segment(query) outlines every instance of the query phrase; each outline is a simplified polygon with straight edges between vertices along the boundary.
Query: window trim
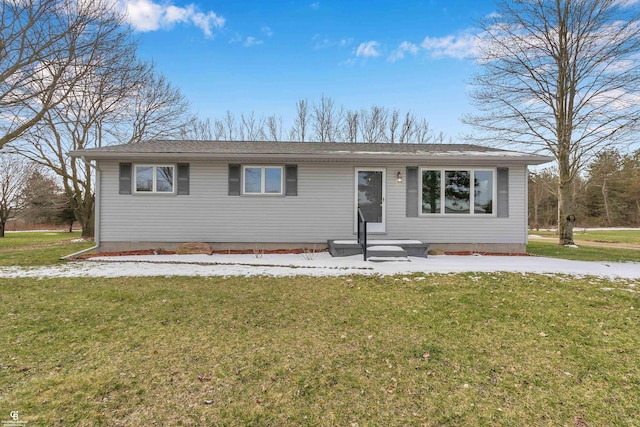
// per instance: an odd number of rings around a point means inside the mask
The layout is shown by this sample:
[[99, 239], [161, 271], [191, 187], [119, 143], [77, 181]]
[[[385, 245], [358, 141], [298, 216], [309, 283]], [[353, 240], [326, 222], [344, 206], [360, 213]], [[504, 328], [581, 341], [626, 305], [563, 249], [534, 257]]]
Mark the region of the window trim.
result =
[[[177, 164], [149, 164], [145, 163], [143, 164], [133, 164], [133, 186], [134, 194], [147, 195], [177, 195]], [[172, 180], [172, 192], [157, 191], [157, 168], [161, 168], [163, 167], [170, 167], [173, 169]], [[151, 167], [153, 172], [152, 189], [151, 191], [139, 191], [137, 188], [137, 167]]]
[[[497, 217], [497, 168], [485, 167], [471, 168], [473, 167], [457, 167], [453, 166], [447, 167], [425, 167], [419, 167], [418, 188], [418, 216], [423, 217], [458, 217], [462, 218], [471, 217], [479, 217], [486, 218]], [[471, 187], [469, 192], [470, 194], [469, 200], [470, 206], [469, 213], [445, 213], [445, 171], [466, 171], [470, 173], [470, 178], [471, 182], [475, 182], [475, 171], [488, 171], [492, 172], [492, 205], [493, 209], [491, 214], [483, 213], [475, 213], [475, 194], [474, 187]], [[440, 213], [427, 213], [423, 212], [422, 200], [423, 198], [423, 171], [440, 171]]]
[[[271, 197], [276, 196], [285, 196], [285, 169], [284, 165], [260, 165], [242, 164], [241, 183], [241, 195], [246, 196], [267, 196]], [[260, 192], [246, 192], [246, 179], [245, 172], [247, 168], [252, 168], [257, 169], [258, 167], [261, 171], [260, 181], [261, 187]], [[266, 169], [280, 169], [280, 190], [278, 193], [272, 192], [266, 192]]]

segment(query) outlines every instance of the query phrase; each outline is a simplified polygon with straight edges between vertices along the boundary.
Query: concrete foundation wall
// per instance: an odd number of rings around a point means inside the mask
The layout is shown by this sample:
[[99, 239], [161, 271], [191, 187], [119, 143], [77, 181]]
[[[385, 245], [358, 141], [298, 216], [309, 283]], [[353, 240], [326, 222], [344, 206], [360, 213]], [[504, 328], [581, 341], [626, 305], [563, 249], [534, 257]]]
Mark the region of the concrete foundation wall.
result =
[[[296, 250], [323, 251], [328, 248], [327, 244], [311, 243], [246, 243], [230, 242], [226, 243], [216, 242], [204, 242], [209, 244], [214, 251], [224, 251], [228, 250], [233, 251], [244, 250], [242, 251], [261, 250], [269, 251], [272, 250]], [[183, 243], [190, 243], [188, 242], [102, 242], [97, 250], [97, 253], [116, 252], [121, 252], [153, 249], [154, 250], [176, 251], [179, 246]]]
[[[450, 253], [455, 252], [496, 253], [515, 254], [521, 254], [526, 253], [526, 244], [520, 244], [465, 243], [449, 244], [443, 243], [434, 243], [429, 245], [429, 250], [441, 251]], [[294, 250], [299, 249], [311, 251], [323, 251], [327, 249], [327, 244], [311, 243], [246, 243], [230, 242], [226, 243], [214, 242], [208, 242], [214, 251], [261, 250]], [[158, 250], [175, 251], [181, 244], [187, 242], [103, 242], [97, 250], [98, 253], [113, 252], [120, 252], [151, 249]]]

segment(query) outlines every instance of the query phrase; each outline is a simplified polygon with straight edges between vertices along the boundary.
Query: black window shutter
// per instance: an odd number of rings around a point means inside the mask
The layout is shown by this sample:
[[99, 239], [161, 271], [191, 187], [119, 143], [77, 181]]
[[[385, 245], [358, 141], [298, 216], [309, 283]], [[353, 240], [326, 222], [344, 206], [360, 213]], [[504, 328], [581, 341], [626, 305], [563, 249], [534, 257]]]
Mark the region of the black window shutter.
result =
[[241, 192], [241, 165], [237, 164], [229, 164], [228, 171], [228, 194], [231, 196], [240, 196]]
[[509, 217], [509, 168], [497, 168], [497, 217]]
[[285, 196], [297, 196], [297, 165], [285, 165]]
[[177, 176], [178, 180], [177, 187], [177, 195], [189, 195], [189, 182], [190, 178], [189, 163], [177, 163]]
[[132, 192], [132, 163], [119, 163], [119, 194], [124, 195], [130, 195]]
[[418, 176], [418, 167], [406, 167], [406, 217], [417, 217], [419, 213], [419, 196], [418, 185], [419, 181]]

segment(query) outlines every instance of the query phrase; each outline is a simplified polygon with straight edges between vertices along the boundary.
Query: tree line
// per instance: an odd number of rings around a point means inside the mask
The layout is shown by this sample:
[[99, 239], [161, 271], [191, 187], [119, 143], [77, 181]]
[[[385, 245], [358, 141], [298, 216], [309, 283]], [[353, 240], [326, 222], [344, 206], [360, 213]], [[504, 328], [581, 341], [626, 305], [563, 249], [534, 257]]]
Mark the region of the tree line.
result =
[[[600, 152], [586, 168], [585, 172], [577, 177], [571, 188], [577, 225], [583, 227], [606, 227], [619, 226], [640, 227], [640, 150], [627, 154], [621, 154], [616, 148]], [[557, 168], [548, 168], [529, 173], [529, 227], [535, 229], [557, 227], [557, 182], [559, 178]]]
[[7, 221], [14, 219], [19, 219], [30, 224], [65, 225], [71, 233], [76, 218], [68, 198], [54, 176], [46, 168], [18, 156], [1, 155], [0, 160], [0, 237], [4, 237]]
[[322, 95], [320, 100], [311, 102], [307, 99], [297, 100], [293, 124], [286, 130], [282, 117], [274, 115], [268, 116], [242, 113], [238, 116], [228, 110], [223, 117], [203, 120], [194, 120], [186, 124], [181, 135], [183, 139], [227, 141], [252, 141], [345, 142], [384, 143], [443, 143], [448, 141], [443, 132], [436, 133], [425, 118], [420, 118], [410, 111], [404, 113], [397, 109], [389, 109], [382, 106], [374, 105], [369, 108], [349, 109], [337, 104], [330, 96]]

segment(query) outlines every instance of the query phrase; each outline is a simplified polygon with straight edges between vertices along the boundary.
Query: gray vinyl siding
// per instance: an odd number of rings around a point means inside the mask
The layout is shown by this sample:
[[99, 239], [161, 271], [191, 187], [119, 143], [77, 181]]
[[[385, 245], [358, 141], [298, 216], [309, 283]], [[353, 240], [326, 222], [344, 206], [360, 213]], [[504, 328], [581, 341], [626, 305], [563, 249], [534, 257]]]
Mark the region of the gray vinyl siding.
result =
[[[196, 241], [215, 242], [324, 243], [329, 239], [352, 239], [354, 235], [354, 171], [356, 167], [381, 167], [377, 165], [336, 163], [297, 163], [297, 196], [228, 196], [228, 162], [193, 161], [189, 163], [189, 195], [119, 194], [119, 163], [115, 161], [99, 161], [98, 166], [102, 173], [100, 184], [101, 207], [99, 230], [101, 242], [181, 242]], [[405, 176], [407, 164], [386, 167], [386, 235], [379, 237], [393, 239], [409, 238], [423, 240], [432, 243], [526, 243], [526, 168], [522, 166], [509, 167], [509, 218], [470, 216], [406, 217], [406, 180], [400, 183], [395, 180], [398, 170]]]
[[184, 196], [147, 194], [119, 195], [116, 181], [106, 177], [117, 177], [118, 162], [100, 162], [99, 166], [103, 173], [103, 202], [101, 231], [102, 241], [147, 241], [181, 242], [188, 241], [226, 242], [324, 242], [328, 239], [351, 236], [353, 201], [353, 167], [346, 165], [332, 167], [328, 178], [326, 167], [316, 164], [299, 164], [297, 196], [228, 196], [228, 163], [190, 162], [190, 195]]
[[527, 221], [526, 206], [526, 168], [522, 166], [509, 167], [509, 217], [501, 218], [494, 216], [466, 215], [453, 215], [406, 217], [406, 195], [404, 183], [398, 183], [390, 179], [396, 175], [398, 168], [388, 168], [387, 175], [387, 230], [389, 238], [406, 238], [417, 239], [432, 243], [526, 243]]

